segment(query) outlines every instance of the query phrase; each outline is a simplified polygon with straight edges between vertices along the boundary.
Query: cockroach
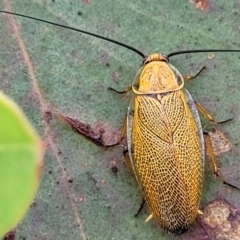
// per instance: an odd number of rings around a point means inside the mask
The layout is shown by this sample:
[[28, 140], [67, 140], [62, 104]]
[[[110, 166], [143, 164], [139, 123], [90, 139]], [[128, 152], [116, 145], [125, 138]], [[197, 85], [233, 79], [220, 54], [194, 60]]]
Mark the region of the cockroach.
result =
[[[75, 31], [108, 41], [130, 50], [141, 56], [143, 59], [142, 66], [137, 73], [133, 81], [132, 85], [121, 92], [111, 89], [120, 94], [132, 91], [132, 97], [128, 108], [123, 127], [121, 140], [126, 139], [126, 144], [124, 154], [127, 162], [135, 177], [142, 192], [143, 198], [149, 208], [151, 213], [146, 221], [154, 218], [164, 230], [173, 235], [179, 235], [187, 231], [197, 216], [201, 212], [199, 208], [202, 191], [205, 156], [205, 141], [208, 149], [215, 173], [224, 183], [235, 188], [240, 189], [228, 183], [220, 176], [215, 162], [215, 158], [209, 137], [206, 133], [205, 139], [198, 112], [199, 110], [210, 122], [221, 123], [214, 120], [202, 106], [195, 102], [190, 94], [184, 87], [184, 81], [195, 78], [205, 69], [203, 68], [194, 76], [183, 76], [173, 65], [169, 63], [169, 59], [174, 56], [191, 53], [218, 52], [240, 52], [240, 50], [204, 49], [176, 51], [168, 54], [156, 53], [146, 55], [137, 49], [133, 47], [115, 40], [93, 33], [79, 29], [16, 13], [4, 11], [0, 11], [2, 13], [10, 14], [30, 19]], [[94, 137], [93, 142], [104, 147], [108, 147], [103, 143], [101, 138], [95, 139]], [[91, 135], [85, 133], [83, 128], [80, 133], [91, 139]]]

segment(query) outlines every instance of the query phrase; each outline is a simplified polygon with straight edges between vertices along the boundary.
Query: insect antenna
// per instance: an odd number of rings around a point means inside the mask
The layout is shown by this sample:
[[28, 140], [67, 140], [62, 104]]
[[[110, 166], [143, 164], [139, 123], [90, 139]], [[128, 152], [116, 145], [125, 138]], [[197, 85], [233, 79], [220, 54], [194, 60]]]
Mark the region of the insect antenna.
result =
[[184, 54], [193, 53], [197, 53], [212, 52], [240, 52], [240, 50], [238, 49], [225, 49], [227, 50], [221, 49], [198, 49], [194, 50], [185, 50], [173, 52], [167, 55], [166, 54], [167, 58], [169, 58], [173, 56]]
[[[74, 31], [78, 32], [95, 37], [112, 43], [116, 44], [132, 51], [136, 53], [142, 57], [144, 60], [147, 56], [144, 53], [137, 49], [129, 45], [123, 43], [119, 41], [102, 36], [88, 31], [86, 31], [68, 26], [52, 22], [38, 18], [21, 14], [0, 10], [0, 13], [4, 13], [22, 17], [26, 18], [45, 23], [50, 24], [55, 26], [65, 28]], [[173, 56], [191, 53], [195, 53], [212, 52], [240, 52], [240, 50], [236, 49], [230, 50], [232, 49], [223, 50], [225, 49], [197, 49], [195, 50], [188, 50], [176, 51], [171, 53], [167, 55], [164, 55], [168, 58], [172, 57]]]
[[50, 24], [55, 26], [65, 28], [74, 31], [78, 32], [95, 37], [119, 45], [136, 53], [142, 57], [143, 58], [145, 58], [147, 56], [139, 50], [131, 46], [115, 40], [93, 33], [79, 29], [64, 25], [52, 22], [38, 18], [17, 13], [10, 12], [6, 11], [0, 10], [0, 13], [4, 13], [9, 14], [26, 18], [31, 19], [36, 21], [45, 23]]

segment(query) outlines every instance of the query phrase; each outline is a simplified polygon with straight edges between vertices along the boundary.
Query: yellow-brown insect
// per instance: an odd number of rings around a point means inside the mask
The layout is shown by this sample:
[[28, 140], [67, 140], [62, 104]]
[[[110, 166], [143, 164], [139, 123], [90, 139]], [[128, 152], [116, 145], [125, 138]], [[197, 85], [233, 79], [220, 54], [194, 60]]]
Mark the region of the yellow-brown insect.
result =
[[204, 161], [204, 141], [201, 126], [196, 107], [190, 95], [187, 91], [182, 89], [184, 84], [184, 80], [182, 76], [175, 67], [168, 63], [167, 57], [160, 54], [151, 54], [146, 59], [143, 67], [139, 71], [132, 86], [134, 94], [132, 104], [128, 109], [127, 120], [127, 138], [130, 164], [143, 193], [144, 198], [150, 209], [151, 213], [150, 218], [155, 218], [162, 227], [170, 233], [178, 235], [186, 231], [193, 222], [197, 215], [202, 191], [202, 185]]
[[[140, 51], [132, 47], [122, 43], [96, 34], [40, 19], [20, 14], [3, 11], [1, 12], [32, 19], [86, 34], [114, 43], [129, 49], [144, 58], [143, 67], [138, 71], [131, 87], [120, 93], [124, 93], [132, 90], [133, 94], [127, 114], [122, 134], [127, 143], [126, 155], [126, 159], [142, 191], [144, 198], [150, 209], [151, 213], [147, 220], [155, 218], [160, 225], [171, 234], [178, 235], [186, 231], [193, 222], [199, 212], [199, 206], [202, 190], [205, 151], [203, 134], [197, 108], [211, 121], [214, 121], [208, 113], [200, 106], [195, 104], [191, 96], [187, 90], [183, 89], [185, 79], [174, 66], [169, 63], [169, 58], [173, 56], [187, 53], [210, 52], [240, 52], [240, 50], [222, 50], [216, 49], [179, 51], [164, 55], [159, 53], [151, 54], [147, 57]], [[107, 147], [102, 141], [101, 134], [95, 134], [90, 127], [85, 125], [80, 122], [67, 117], [65, 119], [79, 132], [97, 144]], [[213, 156], [212, 158], [214, 169], [214, 173], [219, 176]], [[214, 155], [210, 150], [210, 156]], [[194, 77], [187, 77], [188, 80]], [[209, 141], [207, 145], [211, 145]], [[222, 180], [226, 184], [231, 185]]]

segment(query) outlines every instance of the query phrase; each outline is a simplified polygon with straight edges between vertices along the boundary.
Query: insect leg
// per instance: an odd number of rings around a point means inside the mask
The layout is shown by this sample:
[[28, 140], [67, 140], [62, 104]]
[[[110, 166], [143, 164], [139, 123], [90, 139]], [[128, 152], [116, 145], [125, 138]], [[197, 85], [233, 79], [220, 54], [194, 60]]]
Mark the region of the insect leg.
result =
[[225, 181], [223, 177], [221, 177], [219, 172], [218, 169], [216, 162], [215, 153], [214, 155], [213, 148], [211, 142], [210, 137], [208, 133], [209, 132], [204, 131], [204, 134], [206, 146], [206, 150], [208, 153], [212, 164], [213, 170], [213, 172], [223, 183], [224, 184], [236, 189], [240, 190], [240, 188], [237, 187]]
[[202, 107], [199, 103], [195, 102], [195, 104], [197, 108], [209, 121], [214, 123], [216, 124], [220, 124], [228, 122], [232, 120], [232, 118], [226, 119], [228, 120], [221, 121], [219, 122], [214, 119], [213, 118], [207, 111], [206, 109]]
[[[101, 146], [105, 147], [106, 148], [113, 147], [119, 145], [120, 142], [122, 142], [126, 135], [127, 127], [127, 116], [125, 116], [122, 129], [121, 133], [121, 137], [119, 141], [113, 144], [109, 145], [104, 144], [102, 141], [102, 135], [101, 138]], [[129, 154], [128, 153], [127, 147], [126, 145], [123, 152], [125, 158], [126, 158], [125, 155]], [[127, 151], [125, 154], [126, 149]]]
[[145, 204], [145, 200], [143, 199], [142, 198], [142, 202], [137, 212], [134, 216], [135, 217], [137, 217], [143, 208], [144, 204]]
[[184, 76], [183, 75], [184, 80], [191, 80], [196, 78], [200, 75], [202, 71], [206, 69], [205, 65], [204, 67], [203, 67], [193, 76], [188, 75]]
[[132, 86], [131, 85], [129, 86], [125, 89], [122, 91], [118, 91], [110, 87], [107, 89], [113, 91], [119, 94], [124, 94], [132, 90]]

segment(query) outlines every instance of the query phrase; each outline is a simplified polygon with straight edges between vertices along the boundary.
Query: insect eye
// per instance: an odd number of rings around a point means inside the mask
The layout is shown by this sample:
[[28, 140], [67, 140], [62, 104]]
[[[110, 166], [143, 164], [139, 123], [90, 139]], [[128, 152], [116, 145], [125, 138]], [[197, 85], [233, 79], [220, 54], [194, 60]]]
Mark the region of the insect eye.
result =
[[147, 61], [148, 57], [144, 57], [146, 58], [143, 58], [141, 65], [142, 66], [146, 65], [148, 62]]
[[167, 55], [163, 54], [162, 55], [162, 60], [160, 61], [169, 62], [169, 59]]
[[178, 75], [174, 75], [176, 76], [176, 80], [179, 85], [181, 85], [181, 84], [183, 80], [182, 81], [182, 76]]
[[138, 90], [139, 88], [139, 83], [134, 83], [133, 86], [134, 89]]

